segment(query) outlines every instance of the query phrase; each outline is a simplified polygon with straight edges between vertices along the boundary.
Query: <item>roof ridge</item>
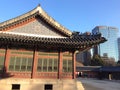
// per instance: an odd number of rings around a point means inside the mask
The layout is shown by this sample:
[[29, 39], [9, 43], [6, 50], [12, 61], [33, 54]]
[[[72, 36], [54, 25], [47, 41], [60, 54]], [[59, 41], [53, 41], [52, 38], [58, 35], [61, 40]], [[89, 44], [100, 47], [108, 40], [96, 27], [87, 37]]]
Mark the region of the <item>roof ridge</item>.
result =
[[27, 36], [34, 37], [39, 37], [52, 38], [68, 38], [66, 37], [55, 36], [51, 36], [41, 35], [31, 34], [23, 33], [11, 32], [4, 32], [0, 31], [0, 34], [4, 34], [15, 35]]
[[40, 5], [37, 6], [37, 7], [30, 11], [24, 14], [20, 15], [16, 17], [5, 21], [0, 23], [0, 27], [2, 27], [15, 22], [27, 17], [33, 15], [38, 12], [38, 14], [42, 17], [50, 24], [59, 30], [63, 30], [61, 31], [63, 32], [69, 36], [73, 35], [72, 34], [72, 32], [60, 24], [51, 17], [44, 11]]

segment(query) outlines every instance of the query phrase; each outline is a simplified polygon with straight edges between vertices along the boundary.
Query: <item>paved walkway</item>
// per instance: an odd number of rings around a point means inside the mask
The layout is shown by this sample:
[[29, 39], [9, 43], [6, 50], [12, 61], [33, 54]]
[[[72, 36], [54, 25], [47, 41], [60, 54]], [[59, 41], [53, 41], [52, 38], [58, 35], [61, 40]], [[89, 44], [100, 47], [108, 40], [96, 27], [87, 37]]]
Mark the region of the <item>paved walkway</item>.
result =
[[79, 83], [79, 80], [82, 84], [84, 88], [84, 90], [120, 90], [120, 83], [106, 80], [98, 80], [86, 78], [79, 78], [77, 79]]

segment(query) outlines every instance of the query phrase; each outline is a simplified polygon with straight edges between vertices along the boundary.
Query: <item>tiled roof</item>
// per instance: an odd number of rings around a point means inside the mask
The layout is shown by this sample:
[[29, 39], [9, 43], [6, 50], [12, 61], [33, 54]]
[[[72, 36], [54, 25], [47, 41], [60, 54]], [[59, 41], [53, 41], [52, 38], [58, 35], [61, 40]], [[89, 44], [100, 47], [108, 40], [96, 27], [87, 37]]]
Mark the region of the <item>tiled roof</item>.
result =
[[79, 71], [100, 71], [98, 70], [102, 67], [100, 66], [84, 66], [80, 67], [76, 67], [76, 70]]
[[55, 30], [57, 30], [67, 35], [67, 36], [71, 36], [72, 34], [73, 33], [66, 28], [60, 24], [51, 17], [39, 6], [36, 7], [36, 8], [24, 14], [12, 19], [8, 20], [4, 22], [0, 23], [0, 31], [4, 28], [8, 27], [12, 25], [26, 20], [32, 17], [36, 17], [37, 16], [44, 19], [46, 22], [55, 28], [57, 29]]
[[36, 36], [28, 34], [29, 35], [25, 34], [10, 33], [6, 32], [1, 32], [0, 35], [0, 44], [7, 44], [5, 45], [11, 44], [11, 45], [15, 43], [17, 44], [18, 43], [21, 45], [29, 45], [27, 44], [39, 47], [45, 46], [43, 47], [55, 47], [60, 49], [60, 48], [64, 49], [73, 50], [82, 50], [86, 49], [95, 45], [97, 45], [106, 41], [107, 40], [99, 35], [80, 35], [76, 36], [74, 35], [70, 37], [48, 37]]
[[120, 66], [112, 66], [114, 67], [107, 66], [109, 67], [102, 67], [101, 70], [102, 71], [112, 72], [110, 71], [114, 72], [120, 72]]
[[76, 70], [79, 71], [95, 71], [108, 72], [120, 72], [120, 66], [102, 66], [104, 67], [100, 66], [83, 66], [81, 67], [76, 67]]

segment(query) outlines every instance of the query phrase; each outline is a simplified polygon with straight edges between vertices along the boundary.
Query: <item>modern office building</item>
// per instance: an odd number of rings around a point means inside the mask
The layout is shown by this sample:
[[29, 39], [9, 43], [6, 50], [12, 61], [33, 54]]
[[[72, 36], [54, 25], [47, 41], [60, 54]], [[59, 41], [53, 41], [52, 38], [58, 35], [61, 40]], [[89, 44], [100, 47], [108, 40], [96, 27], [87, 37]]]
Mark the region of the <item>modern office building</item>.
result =
[[108, 41], [100, 45], [96, 46], [96, 48], [94, 48], [94, 52], [95, 54], [99, 54], [99, 55], [104, 57], [105, 56], [107, 55], [108, 57], [114, 59], [116, 61], [118, 61], [118, 45], [117, 41], [118, 35], [118, 28], [105, 26], [96, 26], [92, 31], [93, 34], [96, 34], [101, 33], [103, 37], [105, 37], [107, 40]]
[[[87, 50], [80, 52], [76, 54], [76, 59], [79, 63], [80, 62], [86, 66], [90, 65], [91, 55], [92, 57], [91, 53], [92, 55], [92, 51], [89, 47]], [[82, 34], [83, 36], [90, 35], [92, 34], [90, 32], [86, 32]]]
[[86, 50], [82, 52], [77, 53], [76, 55], [76, 59], [79, 63], [80, 62], [86, 66], [90, 65], [91, 55], [91, 49], [87, 50]]
[[118, 52], [119, 62], [120, 60], [120, 36], [118, 39]]

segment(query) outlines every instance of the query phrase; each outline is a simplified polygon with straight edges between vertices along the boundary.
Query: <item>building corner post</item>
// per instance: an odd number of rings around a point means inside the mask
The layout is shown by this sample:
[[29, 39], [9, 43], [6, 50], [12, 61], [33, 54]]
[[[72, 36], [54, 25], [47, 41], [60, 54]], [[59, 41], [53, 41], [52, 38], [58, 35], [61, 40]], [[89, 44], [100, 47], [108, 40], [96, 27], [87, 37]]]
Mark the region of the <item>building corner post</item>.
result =
[[9, 65], [8, 67], [9, 63], [10, 55], [10, 51], [8, 47], [6, 47], [5, 57], [4, 66], [4, 76], [8, 71]]
[[58, 79], [61, 79], [62, 77], [62, 69], [63, 57], [63, 53], [61, 49], [59, 52], [59, 56], [58, 69]]
[[35, 78], [36, 74], [35, 76], [37, 69], [37, 63], [38, 53], [36, 49], [34, 50], [33, 59], [33, 65], [32, 69], [31, 78]]
[[73, 79], [76, 79], [76, 52], [74, 52], [76, 51], [72, 52], [72, 56], [73, 66], [73, 70], [72, 75]]

